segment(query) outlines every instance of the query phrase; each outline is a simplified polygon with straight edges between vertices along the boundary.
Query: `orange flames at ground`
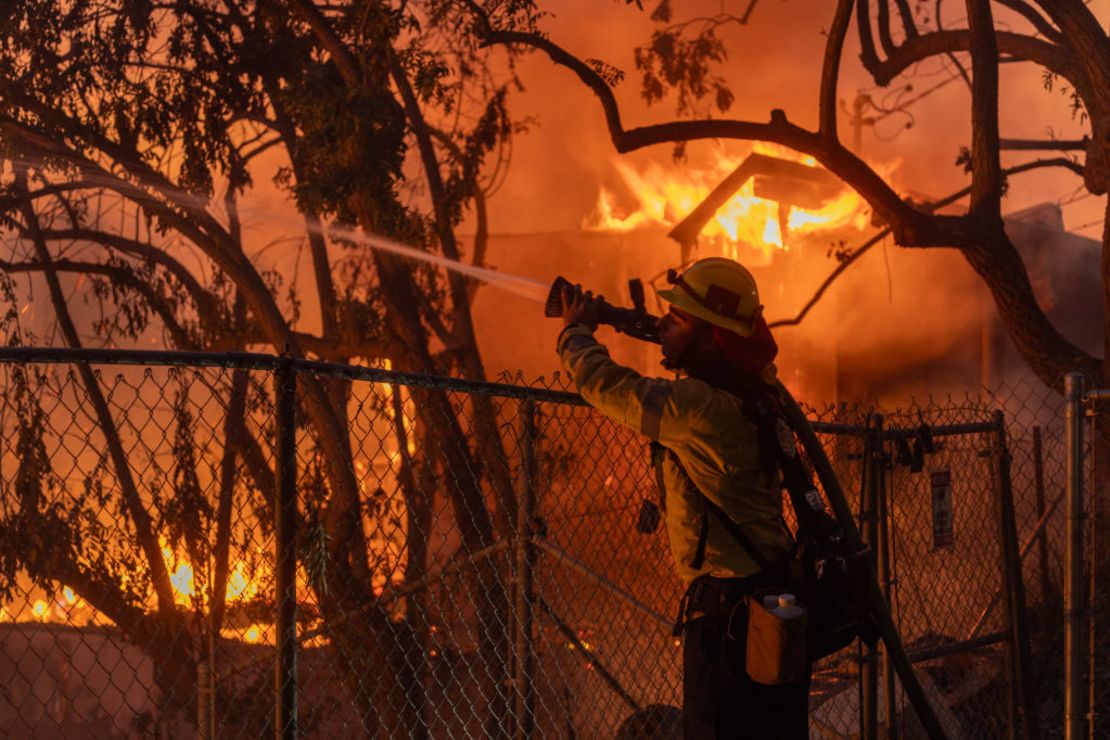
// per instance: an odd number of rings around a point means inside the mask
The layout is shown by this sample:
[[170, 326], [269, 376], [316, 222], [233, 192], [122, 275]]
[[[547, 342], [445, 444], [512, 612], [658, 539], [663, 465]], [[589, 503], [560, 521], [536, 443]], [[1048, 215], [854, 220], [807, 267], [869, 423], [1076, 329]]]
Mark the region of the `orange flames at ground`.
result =
[[[163, 539], [161, 545], [162, 555], [170, 574], [170, 579], [174, 594], [175, 603], [184, 607], [204, 609], [208, 597], [203, 588], [198, 591], [196, 577], [193, 565], [184, 557], [173, 552]], [[251, 601], [260, 595], [259, 579], [264, 574], [256, 573], [249, 573], [249, 567], [241, 560], [237, 560], [229, 571], [225, 591], [225, 604], [232, 605]], [[267, 625], [253, 624], [245, 627], [224, 628], [224, 636], [242, 640], [249, 643], [272, 642], [273, 638]]]
[[[46, 594], [47, 598], [29, 598], [23, 608], [0, 608], [0, 622], [20, 622], [27, 621], [78, 626], [104, 626], [112, 624], [111, 620], [77, 595], [70, 586], [62, 586], [60, 594]], [[161, 539], [161, 552], [169, 574], [175, 602], [178, 606], [206, 611], [208, 598], [203, 585], [199, 588], [194, 566], [182, 555], [173, 551], [166, 541]], [[272, 577], [272, 573], [257, 572], [240, 559], [230, 568], [225, 593], [226, 603], [229, 607], [250, 602], [261, 597], [260, 583]], [[273, 643], [272, 626], [265, 624], [253, 623], [245, 626], [224, 626], [223, 637], [251, 643]]]
[[[739, 246], [744, 245], [753, 248], [769, 261], [774, 251], [788, 249], [790, 234], [807, 233], [850, 224], [862, 229], [867, 226], [868, 216], [865, 202], [853, 191], [846, 187], [815, 209], [792, 206], [757, 196], [755, 178], [750, 178], [712, 217], [701, 232], [702, 241], [718, 245], [719, 253], [739, 259]], [[618, 215], [615, 195], [603, 187], [600, 191], [595, 215], [585, 224], [588, 229], [626, 231], [650, 225], [674, 226], [695, 209], [723, 179], [739, 167], [746, 157], [720, 153], [710, 168], [676, 170], [653, 163], [640, 172], [622, 160], [614, 163], [625, 184], [639, 203], [635, 211]], [[799, 163], [808, 167], [818, 167], [814, 159], [780, 147], [756, 143], [750, 152]]]
[[[384, 442], [377, 454], [363, 454], [354, 463], [361, 493], [374, 506], [391, 506], [375, 515], [369, 505], [362, 524], [373, 564], [372, 587], [375, 595], [381, 596], [388, 586], [402, 584], [407, 557], [405, 546], [406, 513], [396, 510], [385, 491], [397, 475], [404, 458], [394, 431], [398, 425], [404, 430], [407, 454], [416, 454], [416, 406], [406, 388], [385, 383], [374, 386], [375, 404], [384, 410], [375, 420], [383, 425], [378, 435]], [[256, 621], [260, 614], [272, 609], [272, 591], [275, 580], [271, 552], [259, 546], [255, 551], [244, 551], [230, 562], [224, 596], [227, 616], [221, 631], [222, 637], [254, 644], [274, 644], [274, 627], [270, 621]], [[25, 597], [0, 606], [0, 622], [50, 623], [77, 627], [113, 625], [111, 619], [79, 596], [70, 586], [60, 583], [44, 588], [25, 583]], [[212, 564], [194, 562], [164, 536], [159, 536], [159, 548], [171, 584], [175, 606], [199, 615], [208, 615], [211, 604]], [[156, 609], [156, 600], [148, 574], [123, 574], [127, 590], [146, 594], [146, 609]], [[317, 634], [320, 623], [309, 618], [300, 627], [310, 635], [300, 641], [303, 646], [318, 647], [328, 644], [327, 635]], [[297, 590], [302, 595], [311, 591], [304, 567], [297, 572]], [[385, 369], [393, 369], [389, 358], [374, 364]], [[396, 599], [392, 607], [403, 610], [403, 599]], [[356, 407], [366, 399], [351, 399]], [[399, 412], [402, 417], [398, 422], [394, 415]]]

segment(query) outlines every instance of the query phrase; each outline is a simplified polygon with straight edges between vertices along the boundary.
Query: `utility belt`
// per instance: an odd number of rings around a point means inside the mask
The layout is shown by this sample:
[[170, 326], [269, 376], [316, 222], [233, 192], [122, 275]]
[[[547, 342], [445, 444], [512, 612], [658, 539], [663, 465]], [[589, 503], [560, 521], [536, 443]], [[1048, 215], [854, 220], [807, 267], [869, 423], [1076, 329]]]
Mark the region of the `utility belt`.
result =
[[681, 637], [688, 622], [701, 616], [719, 617], [727, 617], [734, 608], [757, 590], [772, 585], [774, 579], [761, 571], [750, 576], [734, 578], [721, 578], [706, 574], [698, 577], [689, 584], [680, 601], [673, 632], [673, 637]]
[[[674, 631], [674, 637], [679, 637], [690, 623], [698, 619], [717, 619], [723, 622], [723, 641], [719, 646], [722, 663], [734, 670], [741, 670], [754, 682], [766, 685], [778, 685], [800, 681], [809, 675], [810, 666], [807, 651], [807, 625], [805, 609], [795, 605], [793, 596], [773, 594], [782, 589], [773, 587], [782, 580], [763, 570], [751, 576], [742, 578], [717, 578], [707, 575], [700, 576], [689, 585], [681, 601]], [[777, 600], [779, 606], [789, 606], [785, 612], [766, 602], [767, 597]], [[728, 646], [736, 642], [742, 651]]]

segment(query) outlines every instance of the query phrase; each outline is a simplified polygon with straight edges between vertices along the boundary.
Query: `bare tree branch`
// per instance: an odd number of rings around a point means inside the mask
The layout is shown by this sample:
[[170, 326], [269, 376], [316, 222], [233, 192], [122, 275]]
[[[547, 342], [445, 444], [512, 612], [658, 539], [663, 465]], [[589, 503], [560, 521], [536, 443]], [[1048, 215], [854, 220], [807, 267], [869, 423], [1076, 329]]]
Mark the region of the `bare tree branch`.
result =
[[878, 29], [878, 33], [881, 46], [885, 54], [889, 56], [895, 48], [890, 29], [890, 19], [889, 0], [877, 0], [877, 16], [876, 20]]
[[[95, 374], [87, 364], [78, 363], [77, 368], [107, 444], [124, 500], [140, 546], [144, 554], [157, 598], [159, 612], [167, 621], [174, 616], [174, 598], [168, 570], [153, 530], [153, 522], [141, 499], [114, 420]], [[45, 242], [38, 233], [40, 223], [32, 205], [28, 200], [23, 207], [25, 225], [32, 236], [32, 242], [39, 260], [45, 265], [43, 271], [58, 322], [67, 345], [77, 350], [81, 347], [79, 336], [70, 316], [63, 291], [53, 268], [51, 256]], [[14, 187], [18, 191], [26, 191], [25, 174], [18, 170]]]
[[1059, 43], [1063, 41], [1063, 37], [1059, 30], [1057, 29], [1034, 8], [1022, 0], [994, 0], [1000, 4], [1020, 14], [1040, 33], [1048, 39], [1054, 42]]
[[989, 0], [966, 0], [967, 12], [972, 42], [972, 141], [971, 153], [972, 187], [970, 198], [970, 213], [974, 218], [1001, 219], [1002, 176], [999, 153], [998, 90], [998, 50]]
[[908, 0], [895, 0], [896, 7], [898, 8], [900, 18], [902, 22], [904, 33], [906, 38], [912, 38], [918, 35], [919, 33], [914, 20], [912, 8], [911, 10]]
[[[1078, 63], [1088, 70], [1093, 84], [1103, 84], [1110, 75], [1110, 41], [1105, 30], [1088, 6], [1080, 0], [1037, 0], [1037, 3], [1058, 27], [1071, 48], [1075, 50]], [[1104, 95], [1110, 95], [1110, 91], [1106, 91]]]
[[843, 52], [843, 47], [851, 17], [853, 0], [839, 0], [829, 32], [825, 49], [819, 101], [819, 134], [833, 141], [837, 141], [837, 96], [839, 69]]
[[[896, 77], [914, 64], [944, 53], [971, 50], [971, 33], [967, 30], [941, 30], [920, 35], [903, 43], [885, 60], [864, 61], [865, 67], [879, 85], [887, 85]], [[1080, 84], [1078, 67], [1075, 56], [1068, 48], [1056, 45], [1034, 37], [1003, 31], [995, 31], [999, 53], [1018, 60], [1035, 63], [1076, 85]]]
[[1086, 138], [1076, 140], [1048, 140], [1016, 139], [1000, 138], [1000, 148], [1004, 150], [1086, 150], [1090, 139]]
[[857, 0], [856, 10], [857, 30], [861, 45], [860, 57], [864, 67], [874, 74], [873, 69], [881, 64], [875, 45], [871, 22], [869, 7], [869, 0]]
[[[768, 322], [771, 328], [799, 325], [841, 275], [862, 256], [874, 246], [890, 235], [890, 228], [883, 228], [858, 247], [827, 276], [800, 310], [793, 318]], [[1006, 169], [1003, 173], [1008, 176], [1032, 170], [1049, 167], [1064, 167], [1082, 176], [1082, 168], [1070, 160], [1059, 158], [1057, 159], [1035, 160]], [[929, 210], [939, 209], [956, 202], [970, 193], [971, 187], [966, 187], [929, 204]]]
[[808, 314], [820, 301], [829, 289], [837, 280], [844, 273], [875, 245], [879, 243], [891, 233], [889, 228], [883, 228], [858, 247], [831, 272], [819, 286], [795, 316], [790, 319], [783, 319], [767, 323], [770, 328], [793, 326], [801, 324]]

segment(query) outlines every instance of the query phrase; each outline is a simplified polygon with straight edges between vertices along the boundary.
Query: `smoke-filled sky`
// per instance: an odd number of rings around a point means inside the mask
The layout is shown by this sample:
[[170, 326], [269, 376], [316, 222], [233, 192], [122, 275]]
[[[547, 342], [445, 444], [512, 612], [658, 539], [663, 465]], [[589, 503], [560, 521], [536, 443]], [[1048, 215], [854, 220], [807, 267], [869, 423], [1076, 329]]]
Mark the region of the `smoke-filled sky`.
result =
[[[659, 237], [632, 234], [623, 242], [570, 240], [596, 208], [600, 187], [626, 199], [617, 206], [634, 207], [619, 174], [618, 161], [644, 172], [650, 164], [677, 176], [710, 163], [721, 150], [743, 157], [751, 146], [745, 142], [700, 142], [689, 145], [687, 162], [673, 162], [669, 145], [618, 156], [607, 133], [599, 104], [573, 73], [535, 52], [521, 61], [518, 71], [527, 89], [510, 100], [514, 116], [537, 121], [530, 132], [515, 139], [508, 177], [490, 203], [490, 228], [497, 235], [490, 257], [493, 265], [543, 280], [560, 273], [618, 291], [621, 279], [654, 273], [661, 254], [677, 261], [677, 250]], [[870, 347], [889, 360], [892, 336], [911, 345], [933, 345], [925, 355], [951, 354], [953, 342], [969, 344], [968, 353], [978, 356], [980, 329], [993, 322], [994, 308], [962, 258], [948, 250], [902, 250], [885, 243], [852, 267], [853, 278], [837, 285], [801, 328], [780, 330], [783, 356], [788, 382], [805, 382], [790, 365], [800, 352], [828, 356], [851, 354], [858, 365]], [[885, 89], [875, 89], [860, 64], [853, 21], [842, 62], [839, 95], [848, 105], [861, 91], [891, 107], [901, 88], [902, 100], [926, 95], [908, 108], [913, 117], [895, 114], [862, 132], [863, 157], [891, 177], [896, 190], [920, 200], [940, 198], [969, 184], [969, 177], [955, 162], [961, 147], [970, 145], [970, 92], [950, 62], [931, 60]], [[730, 57], [721, 69], [737, 98], [727, 117], [764, 121], [776, 107], [801, 126], [815, 127], [825, 29], [831, 21], [833, 3], [821, 0], [760, 0], [748, 25], [723, 31]], [[621, 1], [559, 0], [542, 24], [552, 40], [581, 58], [598, 58], [623, 69], [627, 76], [616, 90], [626, 128], [673, 119], [673, 100], [648, 107], [641, 101], [633, 53], [654, 29], [647, 15]], [[1028, 64], [1002, 66], [1000, 98], [1001, 136], [1008, 138], [1080, 138], [1085, 127], [1071, 115], [1068, 97], [1060, 90], [1045, 92], [1041, 68]], [[483, 348], [490, 369], [525, 368], [527, 375], [551, 372], [557, 366], [550, 348], [558, 327], [531, 319], [504, 331], [527, 307], [506, 311], [495, 292], [486, 291], [477, 306], [479, 325], [500, 339]], [[1002, 209], [1008, 214], [1047, 202], [1062, 202], [1065, 227], [1098, 239], [1105, 200], [1084, 195], [1078, 176], [1055, 168], [1013, 177]], [[764, 295], [770, 319], [792, 317], [835, 264], [820, 248], [795, 263], [789, 285], [768, 285]], [[743, 11], [749, 0], [676, 2], [678, 12], [691, 15]], [[913, 322], [884, 327], [898, 301], [912, 307]], [[617, 354], [649, 371], [657, 360], [626, 346]], [[946, 27], [966, 27], [960, 3], [948, 3], [952, 16], [941, 18]], [[997, 4], [991, 4], [1000, 23], [1020, 30], [1026, 25]], [[1038, 152], [1003, 152], [1003, 167], [1037, 158]], [[973, 358], [962, 387], [973, 387], [984, 379]], [[851, 145], [852, 129], [848, 115], [840, 115], [841, 139]], [[1098, 0], [1094, 5], [1101, 19], [1110, 19], [1110, 0]], [[563, 234], [547, 238], [513, 239], [510, 234]], [[820, 388], [825, 397], [837, 390]]]
[[[655, 166], [653, 177], [688, 174], [715, 160], [723, 150], [738, 160], [751, 148], [748, 142], [696, 142], [689, 145], [686, 162], [674, 162], [667, 144], [619, 156], [608, 137], [599, 103], [571, 72], [535, 52], [520, 58], [517, 68], [525, 90], [512, 93], [508, 104], [514, 119], [532, 121], [529, 132], [516, 136], [506, 179], [489, 203], [490, 229], [497, 238], [489, 256], [490, 266], [545, 281], [560, 273], [619, 286], [624, 278], [649, 275], [640, 259], [646, 245], [626, 244], [618, 254], [608, 241], [573, 237], [595, 210], [602, 187], [613, 194], [618, 209], [636, 205], [618, 170], [617, 162], [642, 173]], [[925, 97], [909, 107], [914, 126], [907, 129], [908, 116], [894, 115], [862, 132], [863, 156], [890, 176], [898, 191], [920, 198], [938, 198], [966, 185], [969, 177], [954, 164], [960, 147], [970, 142], [969, 90], [960, 79], [943, 83], [955, 73], [951, 63], [932, 60], [885, 90], [874, 90], [861, 67], [853, 21], [843, 57], [839, 95], [848, 105], [861, 91], [889, 104], [907, 82], [913, 86], [902, 98]], [[730, 56], [720, 69], [737, 97], [728, 117], [765, 121], [774, 107], [784, 109], [792, 121], [813, 128], [826, 28], [831, 20], [833, 3], [826, 0], [759, 0], [748, 24], [721, 31]], [[669, 121], [675, 116], [672, 99], [648, 108], [640, 97], [640, 80], [634, 64], [634, 48], [649, 39], [654, 27], [648, 16], [656, 0], [646, 0], [643, 13], [621, 0], [558, 0], [542, 4], [551, 12], [541, 23], [551, 39], [582, 59], [601, 59], [625, 71], [626, 79], [615, 89], [626, 127]], [[304, 227], [286, 192], [277, 192], [266, 173], [259, 171], [253, 192], [241, 204], [246, 235], [261, 268], [274, 268], [297, 283], [304, 297], [313, 296], [310, 262], [299, 245]], [[517, 304], [492, 289], [484, 291], [476, 307], [481, 325], [499, 327], [484, 340], [490, 370], [525, 368], [527, 376], [550, 371], [555, 361], [550, 349], [555, 323], [541, 320], [538, 306]], [[1060, 90], [1044, 92], [1041, 69], [1032, 65], [1006, 65], [1002, 67], [1001, 117], [1004, 138], [1079, 138], [1085, 128], [1072, 117], [1067, 96]], [[1064, 170], [1041, 170], [1012, 178], [1004, 212], [1085, 195], [1078, 177]], [[789, 317], [835, 264], [821, 249], [805, 261], [807, 282], [796, 288], [797, 295], [776, 294], [767, 309], [771, 318]], [[1097, 239], [1104, 206], [1103, 198], [1082, 197], [1063, 206], [1065, 226]], [[750, 0], [682, 0], [674, 5], [685, 16], [744, 11]], [[526, 334], [535, 347], [505, 346], [500, 321], [513, 312], [529, 315]], [[867, 257], [881, 264], [853, 267], [856, 272], [873, 269], [892, 294], [900, 289], [898, 277], [879, 249]], [[297, 328], [318, 331], [319, 309], [309, 297]], [[654, 242], [653, 272], [661, 259], [677, 259], [677, 248], [661, 237]], [[1025, 23], [994, 2], [992, 8], [1001, 22], [1024, 31]], [[942, 19], [946, 26], [963, 27], [962, 3], [949, 1], [952, 15]], [[1003, 165], [1029, 161], [1036, 153], [1004, 152]], [[864, 330], [844, 325], [842, 317], [829, 321], [828, 331], [843, 334]], [[907, 274], [905, 291], [921, 283], [922, 269], [913, 265]], [[845, 142], [853, 140], [849, 115], [840, 115], [840, 133]], [[1110, 20], [1110, 0], [1092, 2], [1101, 20]], [[512, 239], [511, 234], [563, 234], [559, 239]], [[459, 231], [473, 232], [473, 221], [466, 221]], [[890, 254], [909, 252], [889, 246]], [[806, 321], [820, 325], [820, 314]], [[259, 170], [282, 164], [273, 160]], [[163, 341], [154, 335], [144, 342]]]
[[[534, 130], [516, 140], [509, 177], [491, 204], [491, 226], [496, 233], [559, 231], [578, 228], [596, 202], [599, 184], [612, 188], [619, 181], [612, 162], [618, 157], [609, 141], [598, 102], [568, 69], [555, 67], [545, 56], [532, 53], [519, 67], [527, 91], [513, 96], [511, 109], [517, 118], [535, 117]], [[737, 98], [727, 117], [766, 120], [772, 108], [784, 108], [791, 120], [808, 127], [816, 125], [816, 102], [825, 35], [834, 4], [825, 0], [759, 0], [747, 26], [733, 26], [723, 31], [730, 57], [721, 69]], [[901, 191], [936, 198], [967, 185], [967, 176], [954, 164], [960, 147], [970, 144], [970, 93], [963, 81], [956, 79], [908, 108], [914, 117], [913, 128], [904, 128], [910, 118], [896, 114], [863, 132], [864, 157], [886, 166], [898, 164], [894, 177]], [[551, 39], [581, 58], [599, 58], [624, 70], [628, 76], [616, 91], [627, 127], [670, 120], [675, 115], [671, 100], [648, 108], [639, 97], [639, 80], [633, 61], [634, 48], [649, 38], [653, 27], [648, 15], [621, 1], [563, 0], [546, 4], [553, 14], [542, 22]], [[1084, 129], [1072, 116], [1065, 93], [1043, 91], [1042, 70], [1031, 64], [1003, 65], [1001, 77], [1001, 135], [1014, 138], [1078, 138]], [[916, 97], [954, 74], [954, 66], [933, 59], [886, 90], [875, 90], [860, 66], [854, 24], [847, 40], [841, 72], [840, 97], [848, 104], [864, 89], [877, 101], [894, 99], [892, 92], [908, 82], [914, 87], [904, 98]], [[1040, 202], [1067, 199], [1080, 184], [1078, 178], [1064, 171], [1044, 171], [1014, 179], [1004, 210], [1010, 213]], [[744, 11], [750, 0], [690, 0], [674, 4], [681, 16]], [[1101, 199], [1087, 198], [1065, 207], [1065, 224], [1071, 229], [1101, 217]], [[746, 144], [702, 142], [689, 146], [689, 165], [695, 165], [719, 146], [743, 153]], [[634, 165], [653, 160], [672, 167], [670, 147], [661, 146], [623, 156]], [[998, 21], [1020, 30], [1027, 26], [999, 4], [992, 5]], [[964, 26], [962, 3], [949, 3], [945, 26]], [[1030, 152], [1003, 153], [1003, 166], [1032, 159]], [[1110, 19], [1110, 0], [1091, 2], [1102, 19]], [[849, 116], [840, 115], [841, 138], [851, 143]], [[1087, 236], [1098, 236], [1098, 229], [1086, 229]]]

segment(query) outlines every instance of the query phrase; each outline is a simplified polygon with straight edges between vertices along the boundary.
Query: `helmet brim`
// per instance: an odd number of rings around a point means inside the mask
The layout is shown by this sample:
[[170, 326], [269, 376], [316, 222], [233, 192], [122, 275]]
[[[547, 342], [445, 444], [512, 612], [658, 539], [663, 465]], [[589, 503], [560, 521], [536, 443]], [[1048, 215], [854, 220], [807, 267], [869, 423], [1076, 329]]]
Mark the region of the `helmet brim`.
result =
[[694, 299], [680, 287], [676, 287], [656, 290], [657, 294], [661, 299], [706, 322], [733, 332], [743, 337], [750, 337], [754, 334], [753, 324], [754, 320], [729, 319], [713, 312]]

